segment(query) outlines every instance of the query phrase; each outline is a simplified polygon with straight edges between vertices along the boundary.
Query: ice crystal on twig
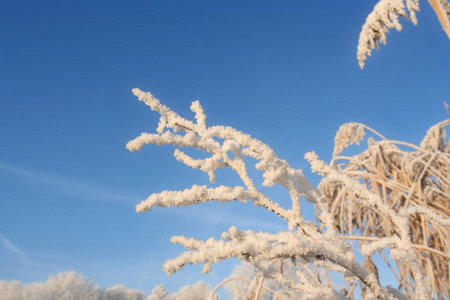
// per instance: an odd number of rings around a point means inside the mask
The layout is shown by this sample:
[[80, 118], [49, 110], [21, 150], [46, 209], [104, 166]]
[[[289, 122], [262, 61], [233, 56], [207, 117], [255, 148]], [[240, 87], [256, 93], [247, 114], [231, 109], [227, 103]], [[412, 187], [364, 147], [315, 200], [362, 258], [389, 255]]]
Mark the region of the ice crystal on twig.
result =
[[399, 21], [399, 16], [409, 20], [406, 9], [409, 11], [411, 20], [414, 24], [417, 24], [417, 20], [415, 12], [419, 10], [418, 0], [406, 0], [406, 8], [404, 0], [382, 0], [377, 3], [372, 12], [368, 16], [365, 23], [362, 28], [359, 39], [357, 55], [360, 67], [363, 68], [367, 56], [371, 56], [371, 52], [374, 48], [378, 49], [380, 44], [386, 44], [386, 35], [389, 31], [390, 28], [394, 28], [398, 31], [402, 31], [402, 26]]
[[[203, 159], [195, 159], [178, 149], [174, 150], [176, 159], [194, 168], [209, 174], [211, 183], [215, 182], [214, 173], [219, 168], [231, 168], [242, 179], [242, 186], [220, 186], [213, 188], [195, 185], [183, 191], [165, 191], [154, 194], [136, 206], [138, 212], [149, 210], [154, 206], [167, 207], [192, 205], [208, 201], [229, 202], [234, 200], [245, 201], [250, 200], [255, 206], [260, 206], [282, 218], [287, 222], [289, 230], [275, 234], [240, 230], [233, 226], [218, 239], [213, 238], [203, 241], [181, 236], [172, 237], [172, 242], [182, 244], [188, 250], [176, 258], [166, 261], [163, 269], [169, 276], [189, 264], [204, 264], [203, 272], [208, 273], [212, 265], [229, 258], [234, 257], [250, 263], [256, 268], [258, 276], [276, 280], [279, 284], [301, 292], [303, 299], [344, 299], [346, 293], [312, 280], [308, 263], [324, 269], [340, 272], [346, 280], [358, 281], [367, 288], [369, 294], [380, 299], [405, 299], [398, 290], [383, 287], [379, 284], [376, 268], [366, 268], [356, 261], [352, 248], [342, 238], [335, 224], [335, 218], [328, 204], [319, 191], [308, 182], [301, 170], [292, 168], [286, 161], [281, 159], [264, 143], [230, 127], [220, 126], [206, 127], [205, 114], [198, 101], [193, 102], [191, 109], [195, 114], [196, 123], [185, 119], [163, 105], [152, 94], [133, 89], [134, 94], [154, 110], [161, 114], [156, 134], [143, 133], [126, 145], [129, 150], [134, 151], [149, 143], [160, 145], [171, 144], [178, 147], [192, 147], [209, 153], [210, 157]], [[445, 226], [449, 221], [444, 218], [436, 217], [430, 210], [422, 209], [397, 211], [360, 183], [351, 179], [348, 175], [329, 166], [312, 152], [305, 155], [313, 170], [325, 177], [325, 181], [343, 186], [358, 199], [361, 206], [379, 211], [386, 216], [395, 230], [395, 235], [374, 240], [360, 249], [364, 255], [369, 256], [389, 245], [393, 258], [404, 260], [410, 266], [416, 285], [415, 295], [417, 299], [425, 299], [427, 295], [421, 268], [410, 237], [410, 225], [407, 220], [411, 214], [420, 214], [432, 217], [433, 221]], [[257, 160], [255, 167], [262, 172], [264, 186], [280, 185], [288, 190], [291, 202], [291, 208], [285, 208], [257, 188], [249, 174], [247, 156]], [[350, 143], [356, 143], [362, 140], [365, 128], [386, 139], [375, 131], [361, 124], [355, 123], [341, 127], [337, 139], [337, 154]], [[300, 197], [316, 205], [318, 224], [303, 219], [300, 203]], [[297, 280], [285, 275], [283, 269], [277, 268], [274, 262], [284, 259], [290, 259], [296, 268]], [[262, 288], [262, 280], [256, 280], [248, 294], [257, 297]]]
[[[364, 67], [367, 56], [371, 56], [372, 49], [379, 49], [379, 44], [386, 44], [387, 40], [386, 36], [390, 29], [394, 28], [398, 31], [402, 31], [402, 26], [399, 21], [399, 16], [417, 25], [417, 19], [416, 14], [419, 10], [419, 0], [380, 0], [375, 6], [373, 10], [368, 16], [364, 25], [360, 33], [357, 49], [357, 59], [362, 70]], [[450, 39], [450, 3], [446, 0], [427, 0], [435, 12], [446, 34]]]

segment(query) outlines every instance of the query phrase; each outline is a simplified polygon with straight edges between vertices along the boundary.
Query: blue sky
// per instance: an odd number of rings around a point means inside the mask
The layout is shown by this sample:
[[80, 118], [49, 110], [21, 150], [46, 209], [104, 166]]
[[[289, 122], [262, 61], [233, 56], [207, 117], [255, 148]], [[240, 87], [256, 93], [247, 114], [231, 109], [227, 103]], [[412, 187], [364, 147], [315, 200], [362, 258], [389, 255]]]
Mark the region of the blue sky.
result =
[[[188, 188], [194, 184], [209, 184], [207, 175], [175, 161], [172, 147], [146, 146], [141, 153], [131, 153], [125, 149], [126, 143], [142, 132], [155, 132], [159, 117], [130, 93], [136, 87], [151, 92], [165, 104], [187, 118], [194, 118], [189, 109], [191, 101], [199, 99], [207, 115], [207, 125], [230, 125], [270, 145], [280, 157], [309, 174], [309, 164], [302, 158], [305, 152], [314, 150], [326, 161], [330, 161], [335, 132], [345, 122], [362, 122], [390, 138], [418, 144], [430, 126], [447, 118], [442, 101], [450, 102], [450, 43], [429, 4], [422, 0], [418, 27], [403, 20], [403, 32], [390, 32], [387, 44], [369, 58], [364, 70], [360, 70], [356, 58], [356, 48], [361, 27], [376, 1], [147, 1], [1, 1], [0, 6], [0, 67], [1, 71], [0, 124], [0, 280], [43, 281], [51, 274], [74, 270], [107, 287], [117, 283], [148, 292], [156, 285], [163, 282], [170, 291], [201, 279], [214, 285], [226, 276], [235, 261], [214, 266], [210, 275], [202, 275], [199, 267], [187, 267], [170, 278], [161, 271], [163, 261], [180, 253], [184, 248], [170, 244], [170, 236], [179, 234], [203, 239], [214, 236], [234, 225], [241, 229], [284, 230], [286, 225], [260, 209], [237, 203], [226, 205], [207, 204], [189, 208], [157, 209], [139, 215], [133, 206], [155, 192]], [[217, 176], [217, 184], [229, 184], [237, 179], [226, 172]], [[318, 182], [319, 178], [312, 174], [311, 181]]]

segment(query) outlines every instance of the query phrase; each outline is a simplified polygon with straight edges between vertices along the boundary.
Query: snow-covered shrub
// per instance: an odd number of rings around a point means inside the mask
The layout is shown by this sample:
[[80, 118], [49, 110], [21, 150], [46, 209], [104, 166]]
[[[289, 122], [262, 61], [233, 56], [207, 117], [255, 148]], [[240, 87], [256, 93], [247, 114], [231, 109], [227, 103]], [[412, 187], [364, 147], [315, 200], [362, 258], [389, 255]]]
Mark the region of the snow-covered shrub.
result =
[[90, 300], [97, 300], [99, 296], [99, 288], [94, 284], [93, 280], [88, 279], [82, 275], [72, 271], [70, 272], [62, 272], [54, 276], [50, 276], [45, 283], [37, 282], [22, 286], [22, 283], [18, 281], [13, 281], [9, 282], [5, 281], [0, 281], [0, 299], [5, 300], [73, 300], [77, 299]]
[[[187, 285], [179, 289], [179, 291], [175, 293], [171, 294], [166, 291], [163, 284], [156, 286], [146, 300], [177, 300], [206, 299], [210, 296], [211, 292], [212, 292], [208, 285], [201, 281], [197, 281], [194, 285]], [[214, 294], [211, 298], [211, 300], [219, 300]]]
[[[106, 289], [99, 288], [93, 281], [78, 273], [73, 271], [69, 272], [61, 272], [56, 275], [50, 276], [46, 282], [36, 282], [25, 285], [18, 281], [0, 281], [0, 299], [3, 300], [144, 300], [149, 299], [144, 292], [128, 288], [122, 285], [115, 285], [110, 288]], [[155, 298], [159, 300], [164, 298]], [[167, 298], [168, 300], [173, 298]]]
[[122, 285], [115, 285], [105, 290], [102, 290], [100, 294], [99, 300], [145, 300], [147, 295], [143, 292], [138, 290], [128, 288]]
[[49, 278], [46, 283], [46, 288], [47, 294], [51, 300], [70, 300], [75, 299], [96, 300], [98, 296], [99, 291], [93, 280], [89, 280], [82, 275], [72, 271], [70, 272], [62, 272], [56, 275]]
[[9, 281], [11, 282], [4, 281], [0, 281], [0, 294], [4, 300], [20, 300], [24, 298], [24, 291], [22, 285], [20, 281]]
[[[289, 230], [275, 234], [240, 230], [234, 226], [222, 234], [220, 239], [211, 238], [205, 241], [175, 235], [170, 241], [183, 245], [188, 250], [176, 258], [165, 261], [163, 269], [169, 276], [188, 264], [204, 264], [203, 273], [209, 273], [211, 265], [232, 257], [251, 263], [258, 270], [255, 275], [276, 280], [278, 284], [300, 292], [304, 299], [345, 299], [349, 292], [343, 287], [336, 289], [317, 280], [307, 271], [309, 263], [325, 270], [338, 271], [346, 281], [352, 282], [356, 280], [368, 290], [368, 297], [383, 299], [407, 299], [400, 291], [389, 286], [381, 286], [375, 271], [360, 264], [356, 259], [352, 248], [336, 225], [335, 218], [320, 191], [310, 184], [300, 169], [294, 169], [286, 161], [279, 158], [269, 146], [231, 127], [219, 126], [206, 127], [206, 117], [199, 102], [195, 100], [191, 106], [196, 122], [189, 121], [162, 104], [150, 93], [134, 88], [133, 93], [143, 102], [161, 115], [156, 134], [144, 133], [127, 144], [129, 151], [139, 151], [145, 144], [172, 145], [179, 147], [192, 147], [209, 153], [209, 158], [195, 159], [179, 149], [174, 150], [175, 158], [190, 167], [201, 170], [209, 175], [211, 183], [215, 184], [215, 171], [221, 168], [231, 168], [242, 179], [242, 185], [209, 187], [195, 185], [183, 191], [165, 191], [153, 194], [136, 206], [137, 212], [149, 211], [153, 207], [175, 207], [191, 205], [209, 201], [227, 202], [234, 201], [250, 202], [273, 213], [287, 222]], [[377, 194], [370, 191], [361, 183], [350, 178], [347, 174], [329, 166], [318, 158], [313, 151], [304, 156], [310, 162], [313, 171], [325, 177], [327, 181], [345, 187], [362, 206], [381, 212], [394, 229], [394, 235], [379, 238], [362, 245], [360, 250], [363, 255], [369, 257], [385, 247], [390, 247], [390, 258], [404, 261], [409, 267], [415, 283], [414, 295], [418, 299], [427, 299], [428, 295], [421, 264], [410, 237], [411, 231], [409, 220], [411, 215], [420, 214], [442, 226], [450, 226], [450, 219], [444, 218], [425, 206], [403, 207], [395, 210]], [[256, 159], [255, 167], [262, 172], [264, 186], [270, 187], [276, 184], [288, 189], [292, 207], [285, 208], [262, 192], [254, 183], [248, 172], [248, 157]], [[316, 223], [303, 219], [300, 198], [313, 203], [317, 210]], [[294, 263], [296, 278], [290, 277], [274, 263], [281, 259], [289, 259]]]

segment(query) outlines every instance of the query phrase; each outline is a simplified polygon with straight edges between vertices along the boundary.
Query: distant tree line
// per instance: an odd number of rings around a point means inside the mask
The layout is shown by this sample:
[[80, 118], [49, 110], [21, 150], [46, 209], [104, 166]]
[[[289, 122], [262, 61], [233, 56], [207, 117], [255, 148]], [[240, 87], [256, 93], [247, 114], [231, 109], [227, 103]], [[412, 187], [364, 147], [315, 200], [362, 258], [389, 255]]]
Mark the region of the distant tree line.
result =
[[141, 291], [128, 288], [122, 285], [115, 285], [107, 289], [101, 288], [95, 284], [93, 280], [75, 272], [62, 272], [54, 276], [50, 276], [46, 282], [36, 282], [24, 285], [19, 281], [0, 281], [0, 299], [5, 300], [177, 300], [200, 299], [206, 299], [211, 292], [208, 285], [200, 281], [193, 285], [183, 287], [176, 293], [170, 293], [166, 291], [164, 285], [159, 285], [153, 289], [152, 294], [148, 295]]

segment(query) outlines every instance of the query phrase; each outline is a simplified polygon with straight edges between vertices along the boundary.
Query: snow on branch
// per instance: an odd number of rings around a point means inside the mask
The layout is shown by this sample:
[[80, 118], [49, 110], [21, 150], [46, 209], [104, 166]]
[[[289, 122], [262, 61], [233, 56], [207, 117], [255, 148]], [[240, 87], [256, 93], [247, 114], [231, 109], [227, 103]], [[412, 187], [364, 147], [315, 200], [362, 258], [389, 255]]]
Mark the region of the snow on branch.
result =
[[[410, 16], [410, 20], [417, 26], [417, 20], [415, 12], [419, 10], [419, 0], [406, 0], [406, 7], [405, 4], [405, 0], [380, 0], [375, 6], [372, 12], [368, 16], [365, 23], [362, 28], [359, 39], [357, 50], [357, 58], [362, 69], [368, 56], [371, 56], [371, 52], [374, 48], [379, 49], [379, 44], [386, 44], [386, 35], [389, 31], [390, 28], [394, 28], [398, 31], [402, 31], [402, 27], [399, 21], [399, 16], [400, 16], [408, 20]], [[407, 9], [410, 13], [408, 18]]]
[[[207, 159], [195, 159], [177, 148], [174, 153], [176, 158], [187, 165], [203, 171], [209, 175], [211, 183], [215, 182], [215, 171], [220, 168], [229, 167], [241, 177], [247, 194], [238, 196], [239, 200], [251, 199], [255, 205], [263, 207], [288, 221], [290, 228], [294, 228], [296, 224], [302, 221], [298, 198], [302, 196], [309, 197], [308, 192], [313, 188], [304, 175], [301, 170], [291, 168], [287, 162], [278, 158], [270, 147], [246, 134], [229, 127], [219, 126], [206, 127], [206, 117], [198, 100], [192, 103], [191, 109], [195, 114], [196, 123], [183, 118], [169, 108], [163, 105], [150, 93], [146, 93], [134, 88], [133, 93], [153, 110], [161, 115], [156, 134], [143, 133], [138, 137], [128, 143], [126, 148], [132, 151], [140, 151], [145, 144], [167, 145], [171, 144], [178, 147], [192, 147], [213, 154]], [[200, 192], [197, 186], [182, 192], [165, 192], [151, 196], [136, 207], [139, 212], [150, 209], [153, 205], [162, 206], [175, 206], [192, 204], [214, 199], [221, 200], [226, 193], [217, 191], [214, 195], [210, 195], [205, 198], [192, 196]], [[289, 190], [293, 207], [290, 211], [283, 208], [257, 189], [248, 174], [244, 157], [250, 157], [257, 160], [256, 169], [263, 171], [264, 186], [271, 186], [277, 184], [284, 186]], [[178, 199], [175, 203], [170, 201], [174, 195]], [[230, 201], [229, 196], [225, 196], [222, 201]], [[183, 130], [184, 134], [176, 133]], [[212, 189], [207, 191], [212, 194]], [[220, 138], [223, 142], [219, 142]]]
[[229, 202], [235, 200], [239, 200], [245, 202], [249, 199], [253, 199], [257, 197], [250, 192], [245, 190], [240, 186], [236, 187], [220, 186], [216, 188], [208, 188], [205, 186], [200, 186], [194, 185], [192, 188], [181, 191], [164, 191], [160, 193], [155, 193], [145, 200], [136, 206], [136, 211], [139, 212], [150, 211], [152, 206], [165, 207], [173, 207], [186, 206], [208, 201]]
[[409, 214], [413, 212], [419, 212], [431, 215], [435, 219], [444, 223], [449, 222], [438, 216], [425, 208], [405, 212], [403, 211], [397, 212], [387, 203], [383, 202], [380, 196], [371, 192], [363, 185], [346, 174], [333, 169], [324, 162], [318, 159], [317, 155], [313, 152], [309, 152], [304, 157], [311, 163], [312, 171], [318, 173], [326, 178], [326, 182], [333, 181], [343, 185], [357, 197], [361, 199], [361, 205], [378, 210], [391, 219], [392, 224], [396, 227], [398, 234], [391, 237], [386, 237], [372, 242], [361, 248], [361, 255], [370, 256], [376, 251], [389, 247], [392, 258], [401, 259], [409, 263], [416, 285], [416, 299], [426, 299], [427, 295], [427, 290], [422, 272], [421, 265], [417, 256], [414, 252], [414, 246], [410, 234], [411, 230], [408, 218]]
[[[450, 236], [448, 203], [450, 195], [449, 171], [450, 167], [450, 148], [446, 134], [450, 120], [444, 120], [431, 127], [423, 139], [419, 146], [401, 141], [388, 140], [369, 127], [356, 123], [344, 124], [341, 128], [345, 128], [350, 134], [343, 134], [340, 129], [336, 135], [335, 149], [341, 145], [347, 146], [355, 135], [357, 124], [379, 136], [383, 140], [377, 141], [372, 138], [367, 138], [367, 149], [360, 153], [350, 157], [344, 156], [334, 156], [329, 165], [335, 169], [346, 174], [364, 185], [367, 190], [373, 191], [403, 219], [408, 219], [411, 240], [425, 277], [429, 298], [448, 298], [450, 287], [448, 267]], [[346, 240], [357, 240], [363, 243], [389, 237], [397, 237], [399, 233], [398, 227], [393, 225], [392, 219], [376, 206], [365, 206], [355, 192], [340, 181], [325, 177], [319, 185], [319, 189], [327, 200], [340, 231]], [[415, 282], [408, 261], [399, 256], [395, 260], [396, 270], [392, 269], [385, 259], [386, 264], [399, 279], [399, 285], [404, 288], [409, 298], [413, 298]], [[369, 259], [380, 243], [376, 243], [367, 248], [363, 246]], [[406, 148], [401, 150], [400, 145]]]
[[[233, 226], [218, 239], [213, 238], [203, 241], [181, 236], [172, 237], [171, 241], [182, 245], [188, 250], [176, 258], [165, 261], [163, 269], [170, 276], [188, 264], [204, 264], [203, 272], [208, 273], [212, 265], [229, 258], [236, 257], [253, 265], [257, 271], [257, 276], [274, 279], [281, 285], [300, 291], [303, 299], [345, 299], [348, 292], [323, 285], [308, 268], [308, 263], [325, 270], [337, 271], [347, 280], [360, 282], [375, 299], [406, 299], [398, 290], [380, 285], [376, 270], [368, 269], [356, 260], [353, 250], [337, 228], [334, 216], [326, 200], [318, 189], [311, 185], [301, 170], [292, 168], [286, 161], [279, 158], [270, 147], [258, 140], [231, 127], [206, 125], [206, 116], [198, 100], [192, 103], [191, 109], [195, 114], [195, 122], [189, 121], [162, 104], [150, 93], [134, 89], [134, 95], [161, 115], [156, 134], [143, 133], [126, 145], [130, 151], [140, 151], [145, 144], [168, 145], [179, 147], [190, 147], [210, 153], [208, 158], [195, 159], [179, 149], [175, 149], [174, 154], [178, 161], [208, 174], [211, 182], [215, 184], [215, 171], [220, 168], [231, 168], [242, 179], [242, 186], [221, 186], [211, 188], [196, 185], [183, 191], [165, 191], [153, 194], [136, 206], [137, 212], [149, 211], [153, 207], [175, 207], [191, 205], [209, 201], [225, 202], [250, 200], [255, 206], [260, 206], [284, 219], [288, 225], [289, 231], [272, 234], [250, 230], [242, 231]], [[321, 174], [327, 180], [344, 186], [360, 200], [360, 205], [380, 211], [388, 217], [396, 229], [394, 235], [373, 240], [360, 249], [364, 255], [371, 255], [387, 246], [391, 248], [391, 256], [409, 262], [416, 285], [415, 294], [417, 299], [426, 299], [427, 295], [420, 264], [413, 250], [408, 219], [411, 214], [417, 213], [425, 215], [445, 225], [450, 221], [436, 216], [427, 209], [420, 209], [396, 211], [375, 194], [343, 172], [333, 169], [311, 152], [305, 155], [313, 170]], [[262, 171], [265, 186], [280, 185], [288, 190], [291, 202], [291, 208], [285, 208], [258, 189], [249, 175], [246, 157], [256, 159], [255, 168]], [[338, 153], [350, 143], [359, 142], [364, 133], [364, 128], [368, 129], [383, 138], [380, 134], [361, 124], [355, 123], [340, 128]], [[299, 201], [302, 197], [315, 205], [317, 224], [303, 219]], [[272, 263], [283, 260], [291, 260], [296, 268], [297, 277], [287, 276], [283, 270], [275, 267]]]
[[[387, 41], [386, 36], [390, 29], [394, 28], [398, 31], [402, 31], [402, 26], [399, 21], [399, 15], [407, 20], [411, 20], [416, 26], [418, 22], [416, 14], [419, 10], [419, 0], [380, 0], [375, 6], [373, 10], [368, 16], [364, 25], [360, 33], [357, 49], [357, 59], [362, 70], [368, 55], [371, 56], [372, 49], [379, 49], [379, 44], [386, 44]], [[436, 14], [446, 34], [450, 39], [450, 2], [447, 0], [427, 0]]]

